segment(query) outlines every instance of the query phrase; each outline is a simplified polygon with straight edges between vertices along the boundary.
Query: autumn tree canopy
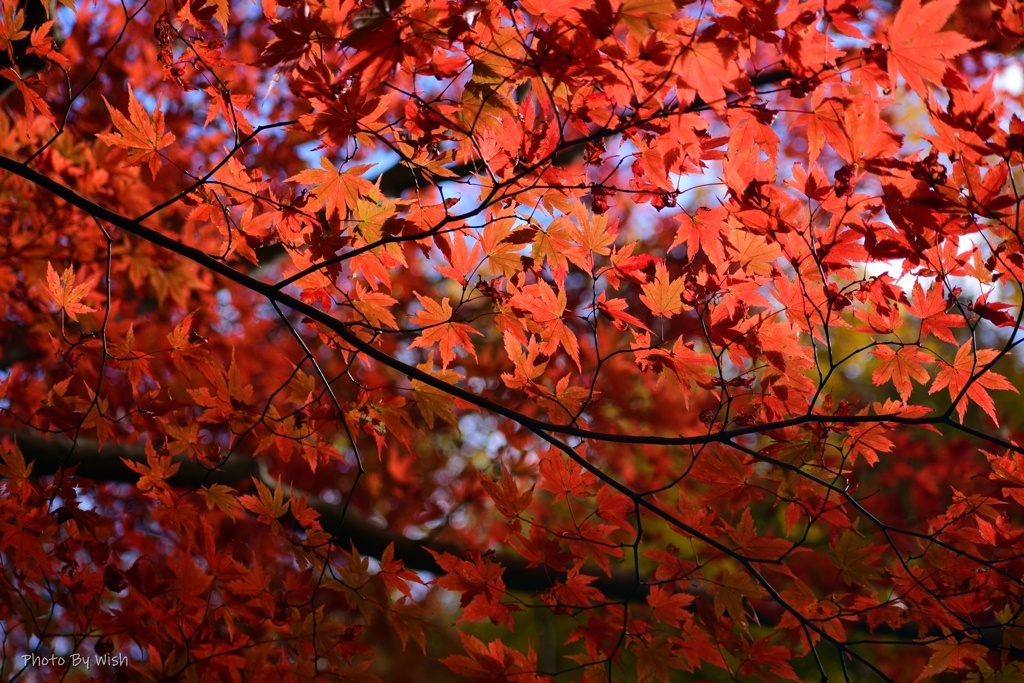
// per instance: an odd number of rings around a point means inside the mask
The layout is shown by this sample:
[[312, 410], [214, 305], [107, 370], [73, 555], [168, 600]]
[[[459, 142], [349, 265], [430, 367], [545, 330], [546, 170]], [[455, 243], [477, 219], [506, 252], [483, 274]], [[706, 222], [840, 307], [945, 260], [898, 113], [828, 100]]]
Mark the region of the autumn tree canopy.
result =
[[1024, 124], [1020, 61], [1024, 8], [1013, 0], [545, 0], [59, 0], [2, 0], [0, 27], [0, 606], [2, 680], [249, 681], [691, 681], [1020, 681], [1024, 675], [1024, 370], [1018, 348], [1024, 340]]

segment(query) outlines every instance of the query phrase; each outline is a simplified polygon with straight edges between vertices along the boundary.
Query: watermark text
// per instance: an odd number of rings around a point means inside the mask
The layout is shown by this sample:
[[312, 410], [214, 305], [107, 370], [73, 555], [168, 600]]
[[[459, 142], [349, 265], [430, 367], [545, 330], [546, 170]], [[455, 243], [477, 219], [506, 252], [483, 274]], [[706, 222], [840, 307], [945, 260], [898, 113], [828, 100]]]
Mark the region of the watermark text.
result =
[[78, 669], [87, 669], [103, 667], [112, 667], [126, 666], [129, 662], [126, 654], [101, 654], [85, 655], [74, 653], [66, 655], [53, 654], [45, 656], [31, 654], [21, 655], [21, 662], [23, 667], [38, 667], [51, 666], [70, 667]]

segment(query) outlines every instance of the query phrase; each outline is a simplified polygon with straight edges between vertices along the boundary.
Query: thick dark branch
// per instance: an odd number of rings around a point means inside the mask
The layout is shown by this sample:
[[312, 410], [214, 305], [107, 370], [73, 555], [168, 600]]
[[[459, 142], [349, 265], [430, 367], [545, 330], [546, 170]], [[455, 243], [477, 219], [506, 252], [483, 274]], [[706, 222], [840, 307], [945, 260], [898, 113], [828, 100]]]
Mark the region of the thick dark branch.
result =
[[[94, 439], [80, 438], [75, 445], [65, 436], [45, 436], [34, 432], [0, 429], [0, 435], [14, 436], [28, 463], [32, 463], [33, 477], [53, 476], [65, 468], [77, 466], [74, 476], [99, 482], [135, 483], [140, 476], [124, 463], [123, 459], [146, 462], [142, 447], [106, 443], [101, 450]], [[390, 543], [394, 545], [395, 557], [401, 559], [409, 569], [437, 574], [444, 573], [428, 550], [462, 556], [466, 549], [457, 545], [434, 540], [414, 540], [379, 525], [352, 508], [344, 511], [343, 506], [329, 503], [315, 496], [308, 496], [309, 505], [321, 513], [321, 525], [332, 533], [339, 546], [346, 547], [351, 543], [361, 554], [379, 558]], [[257, 462], [251, 456], [236, 454], [216, 471], [190, 460], [179, 458], [180, 470], [168, 481], [173, 487], [186, 490], [213, 483], [241, 486], [252, 477], [259, 477], [273, 490], [277, 483], [262, 475]], [[550, 567], [529, 567], [521, 558], [499, 554], [498, 559], [505, 568], [504, 580], [507, 590], [534, 593], [545, 590], [564, 577], [564, 573]], [[647, 596], [649, 585], [642, 576], [639, 583], [632, 572], [617, 571], [611, 577], [599, 576], [593, 585], [613, 601], [641, 601]], [[971, 629], [987, 647], [1007, 649], [1011, 656], [1023, 656], [1022, 651], [1001, 643], [1007, 635], [1006, 629], [997, 624], [982, 624]], [[872, 636], [875, 642], [890, 642], [886, 639], [894, 637], [913, 640], [920, 637], [917, 623], [909, 623], [898, 629], [876, 629]], [[695, 583], [686, 587], [687, 592], [707, 598], [712, 598], [705, 589]], [[928, 638], [943, 637], [938, 633], [927, 633]]]
[[[128, 446], [107, 442], [101, 449], [95, 440], [81, 437], [75, 442], [65, 436], [45, 436], [35, 432], [0, 429], [0, 433], [14, 437], [27, 462], [32, 464], [34, 477], [55, 475], [64, 469], [75, 467], [75, 476], [96, 481], [128, 483], [136, 483], [140, 476], [123, 461], [147, 462], [143, 448], [136, 446]], [[258, 468], [251, 457], [232, 457], [216, 470], [187, 459], [178, 459], [180, 470], [167, 481], [176, 488], [190, 488], [217, 483], [228, 485], [238, 485], [258, 475]]]
[[[75, 442], [64, 436], [46, 436], [29, 431], [0, 431], [15, 438], [27, 462], [32, 464], [33, 477], [54, 476], [66, 468], [76, 467], [75, 476], [100, 482], [136, 483], [140, 476], [126, 464], [125, 460], [146, 463], [144, 448], [107, 442], [101, 447], [94, 439], [80, 438]], [[361, 554], [379, 558], [390, 544], [394, 544], [395, 557], [401, 559], [408, 568], [438, 574], [444, 573], [429, 550], [463, 557], [466, 547], [437, 540], [415, 540], [375, 523], [351, 507], [329, 503], [318, 497], [307, 494], [308, 504], [320, 513], [322, 527], [333, 534], [338, 545], [346, 548], [351, 542]], [[188, 490], [215, 483], [238, 487], [246, 486], [252, 477], [260, 478], [272, 491], [278, 484], [262, 474], [257, 459], [236, 452], [220, 468], [212, 469], [185, 458], [176, 458], [181, 468], [167, 482], [175, 488]], [[504, 581], [508, 590], [534, 593], [552, 587], [566, 573], [550, 567], [531, 567], [519, 557], [501, 554], [497, 558], [505, 568]], [[641, 600], [647, 595], [647, 586], [639, 582], [633, 572], [615, 572], [611, 577], [599, 576], [594, 583], [609, 599], [618, 601]], [[302, 493], [292, 490], [293, 496]]]

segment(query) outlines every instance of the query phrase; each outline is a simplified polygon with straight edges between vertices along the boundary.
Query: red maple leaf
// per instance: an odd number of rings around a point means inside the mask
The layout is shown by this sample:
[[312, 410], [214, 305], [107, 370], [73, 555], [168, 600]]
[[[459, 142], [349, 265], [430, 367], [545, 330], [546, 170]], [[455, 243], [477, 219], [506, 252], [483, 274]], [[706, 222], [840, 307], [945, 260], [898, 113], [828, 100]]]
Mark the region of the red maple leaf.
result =
[[[993, 401], [987, 389], [1007, 390], [1019, 393], [1018, 389], [1003, 376], [991, 370], [981, 371], [998, 356], [998, 352], [993, 349], [976, 349], [973, 341], [968, 341], [960, 347], [952, 364], [944, 362], [937, 373], [929, 391], [929, 395], [948, 387], [950, 398], [955, 400], [966, 386], [966, 398], [974, 401], [998, 426], [998, 420]], [[955, 406], [961, 422], [968, 407], [968, 401], [961, 399]]]
[[495, 563], [475, 552], [467, 553], [467, 559], [460, 559], [448, 553], [438, 552], [428, 548], [428, 550], [446, 574], [436, 580], [437, 585], [460, 594], [460, 600], [464, 610], [458, 622], [473, 622], [488, 618], [495, 623], [503, 624], [513, 631], [514, 625], [510, 611], [519, 609], [515, 606], [502, 603], [502, 599], [505, 593], [505, 585], [502, 579], [505, 569], [499, 564]]
[[961, 328], [967, 323], [962, 315], [951, 314], [946, 312], [949, 308], [949, 303], [943, 295], [943, 289], [940, 284], [934, 283], [926, 294], [920, 282], [915, 282], [912, 292], [912, 304], [906, 308], [908, 312], [921, 319], [920, 333], [923, 341], [930, 333], [946, 342], [958, 344], [951, 328]]
[[928, 96], [926, 83], [937, 84], [941, 83], [951, 59], [983, 44], [968, 39], [956, 32], [941, 30], [958, 5], [959, 0], [933, 0], [922, 6], [920, 0], [906, 0], [901, 5], [891, 26], [886, 33], [890, 79], [895, 86], [897, 74], [903, 75], [909, 86], [923, 98]]

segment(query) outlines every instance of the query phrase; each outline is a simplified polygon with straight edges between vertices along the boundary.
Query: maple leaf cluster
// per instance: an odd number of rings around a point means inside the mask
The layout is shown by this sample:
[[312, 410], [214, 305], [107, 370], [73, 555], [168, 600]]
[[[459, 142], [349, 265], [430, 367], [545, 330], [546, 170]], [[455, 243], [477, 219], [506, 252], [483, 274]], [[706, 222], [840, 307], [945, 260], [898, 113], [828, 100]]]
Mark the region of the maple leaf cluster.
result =
[[1, 0], [0, 27], [0, 608], [2, 680], [640, 680], [1020, 680], [1024, 674], [1024, 439], [1019, 422], [1024, 301], [1024, 100], [1019, 73], [1024, 11], [1006, 0], [669, 1], [337, 0], [39, 3]]

